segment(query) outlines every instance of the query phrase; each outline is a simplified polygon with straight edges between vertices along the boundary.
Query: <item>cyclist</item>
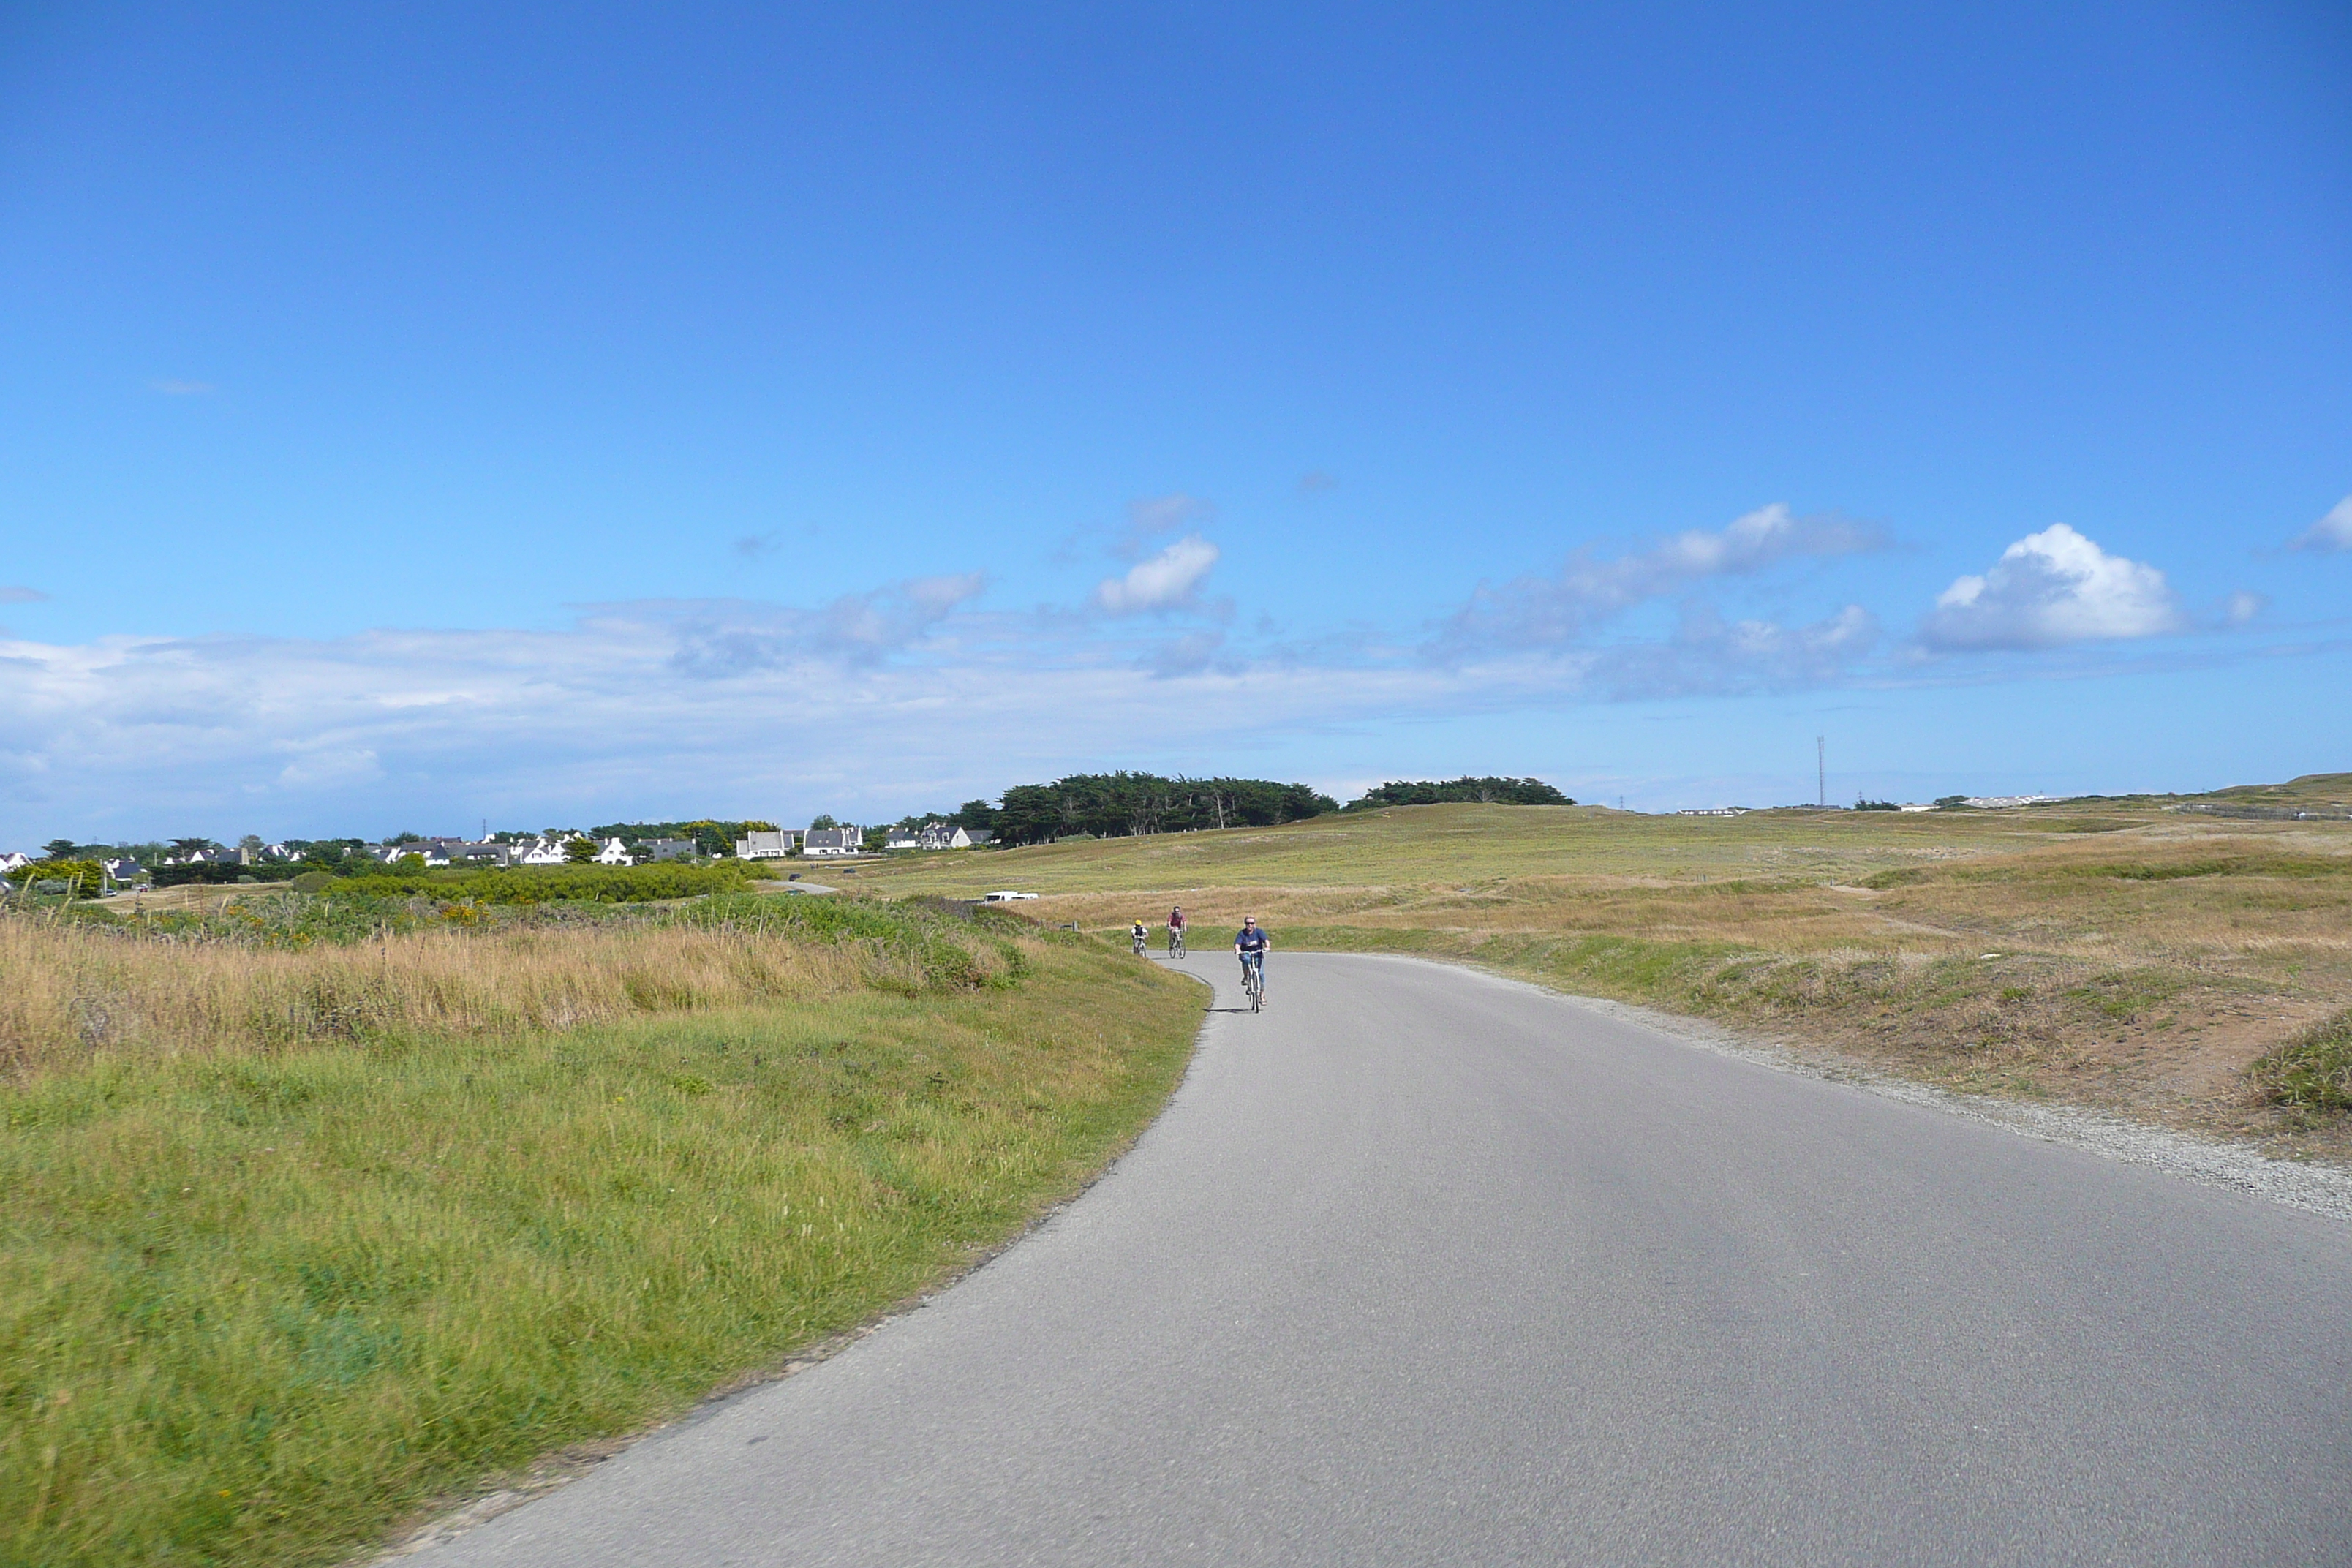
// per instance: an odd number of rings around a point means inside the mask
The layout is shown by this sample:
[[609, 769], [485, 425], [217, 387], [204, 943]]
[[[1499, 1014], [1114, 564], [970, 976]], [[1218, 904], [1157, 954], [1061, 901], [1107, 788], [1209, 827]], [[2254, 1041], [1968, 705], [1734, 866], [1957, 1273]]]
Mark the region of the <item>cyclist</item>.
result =
[[1172, 908], [1167, 925], [1169, 939], [1169, 952], [1171, 957], [1183, 956], [1187, 921], [1181, 906]]
[[1147, 929], [1141, 920], [1138, 919], [1131, 921], [1130, 935], [1134, 952], [1139, 955], [1143, 955], [1147, 951]]
[[1262, 999], [1265, 990], [1265, 958], [1270, 945], [1266, 933], [1257, 926], [1254, 916], [1245, 916], [1243, 926], [1235, 938], [1234, 950], [1244, 969], [1255, 969], [1258, 994]]

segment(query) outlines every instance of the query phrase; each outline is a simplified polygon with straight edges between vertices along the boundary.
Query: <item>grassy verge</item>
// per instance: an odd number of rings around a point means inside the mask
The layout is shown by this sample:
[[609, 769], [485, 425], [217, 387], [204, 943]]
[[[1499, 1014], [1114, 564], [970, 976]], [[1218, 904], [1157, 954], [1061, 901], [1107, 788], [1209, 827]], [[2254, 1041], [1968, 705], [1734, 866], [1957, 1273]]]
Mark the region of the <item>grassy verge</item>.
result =
[[[235, 952], [280, 963], [241, 993], [215, 948], [160, 952], [194, 963], [212, 1013], [157, 1014], [158, 946], [93, 936], [71, 953], [12, 951], [9, 971], [143, 1018], [142, 1035], [47, 1046], [0, 1098], [0, 1560], [22, 1564], [323, 1563], [349, 1553], [426, 1501], [566, 1444], [655, 1422], [721, 1383], [912, 1294], [1081, 1183], [1152, 1114], [1181, 1071], [1200, 1008], [1192, 988], [1089, 942], [910, 910], [828, 909], [748, 900], [635, 929], [415, 935], [338, 950]], [[278, 1016], [306, 979], [330, 998], [373, 984], [378, 1011], [320, 1032], [213, 1028], [175, 1047], [155, 1018]], [[529, 1006], [490, 1007], [500, 972], [527, 989], [568, 972], [586, 1018], [558, 1029]], [[631, 935], [647, 947], [628, 974], [609, 972]]]

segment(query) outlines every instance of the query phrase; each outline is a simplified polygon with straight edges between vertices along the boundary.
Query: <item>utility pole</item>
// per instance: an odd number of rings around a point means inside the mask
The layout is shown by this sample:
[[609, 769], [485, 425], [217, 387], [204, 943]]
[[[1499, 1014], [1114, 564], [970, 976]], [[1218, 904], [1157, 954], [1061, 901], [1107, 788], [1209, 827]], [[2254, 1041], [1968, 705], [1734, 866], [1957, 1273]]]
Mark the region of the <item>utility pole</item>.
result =
[[1826, 808], [1825, 760], [1825, 736], [1817, 735], [1817, 772], [1818, 803], [1821, 808]]

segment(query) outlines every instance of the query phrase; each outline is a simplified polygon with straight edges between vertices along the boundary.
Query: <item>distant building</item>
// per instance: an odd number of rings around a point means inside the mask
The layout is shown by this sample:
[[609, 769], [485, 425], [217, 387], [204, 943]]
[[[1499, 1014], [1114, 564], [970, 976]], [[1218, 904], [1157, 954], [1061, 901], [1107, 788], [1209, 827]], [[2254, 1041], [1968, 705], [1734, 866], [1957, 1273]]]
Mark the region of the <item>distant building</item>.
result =
[[862, 851], [863, 836], [861, 830], [853, 826], [824, 829], [809, 828], [803, 837], [803, 855], [809, 858], [836, 858], [857, 855]]
[[735, 842], [735, 854], [738, 858], [751, 860], [783, 858], [790, 854], [799, 835], [790, 830], [747, 830], [746, 836]]
[[1735, 816], [1746, 814], [1747, 808], [1732, 807], [1717, 807], [1716, 808], [1697, 808], [1680, 810], [1676, 815], [1705, 816]]
[[34, 863], [33, 858], [21, 852], [0, 852], [0, 875], [20, 869]]
[[634, 863], [634, 859], [625, 841], [618, 837], [613, 837], [606, 840], [593, 858], [593, 863], [610, 866], [627, 866]]
[[699, 853], [698, 843], [692, 839], [658, 838], [639, 841], [635, 853], [646, 862], [658, 862], [691, 859]]

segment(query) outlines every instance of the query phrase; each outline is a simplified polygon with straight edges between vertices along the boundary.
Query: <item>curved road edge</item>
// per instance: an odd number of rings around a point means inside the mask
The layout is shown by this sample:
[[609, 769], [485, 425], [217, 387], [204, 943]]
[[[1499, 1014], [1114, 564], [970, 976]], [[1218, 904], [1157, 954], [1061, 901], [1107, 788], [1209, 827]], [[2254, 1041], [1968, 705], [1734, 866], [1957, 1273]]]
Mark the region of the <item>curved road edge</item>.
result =
[[1351, 956], [1454, 969], [1571, 1004], [1608, 1018], [1649, 1029], [1700, 1049], [1815, 1080], [1839, 1083], [1898, 1101], [1990, 1124], [2029, 1139], [2062, 1144], [2121, 1163], [2152, 1168], [2184, 1179], [2254, 1196], [2336, 1221], [2352, 1224], [2352, 1169], [2276, 1159], [2238, 1142], [2198, 1136], [2082, 1106], [2032, 1103], [1948, 1089], [1831, 1055], [1828, 1047], [1806, 1048], [1746, 1034], [1712, 1021], [1558, 989], [1469, 962], [1419, 955], [1364, 953]]
[[346, 1560], [345, 1568], [381, 1568], [452, 1542], [479, 1527], [580, 1479], [604, 1463], [667, 1431], [699, 1422], [742, 1397], [819, 1366], [889, 1325], [919, 1310], [1021, 1245], [1110, 1175], [1167, 1112], [1194, 1071], [1216, 996], [1214, 984], [1207, 978], [1171, 965], [1171, 973], [1197, 981], [1207, 992], [1189, 1057], [1156, 1110], [1109, 1152], [1099, 1166], [1068, 1194], [1034, 1212], [1015, 1232], [962, 1261], [915, 1294], [898, 1300], [864, 1321], [793, 1352], [782, 1362], [750, 1369], [713, 1389], [688, 1408], [659, 1423], [541, 1457], [519, 1478], [509, 1472], [509, 1483], [439, 1510], [426, 1521], [403, 1528], [389, 1543]]

